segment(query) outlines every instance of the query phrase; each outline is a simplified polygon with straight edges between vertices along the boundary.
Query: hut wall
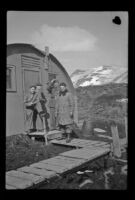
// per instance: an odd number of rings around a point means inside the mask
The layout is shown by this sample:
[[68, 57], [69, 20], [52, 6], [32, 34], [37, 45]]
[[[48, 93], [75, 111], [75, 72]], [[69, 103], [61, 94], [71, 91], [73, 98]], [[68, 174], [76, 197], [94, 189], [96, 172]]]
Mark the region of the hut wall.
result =
[[11, 65], [15, 66], [15, 74], [16, 92], [7, 92], [6, 101], [6, 129], [7, 135], [11, 135], [19, 133], [23, 131], [24, 129], [24, 118], [23, 105], [23, 101], [22, 84], [22, 80], [21, 63], [20, 56], [19, 56], [15, 54], [15, 55], [8, 56], [7, 61], [7, 65]]

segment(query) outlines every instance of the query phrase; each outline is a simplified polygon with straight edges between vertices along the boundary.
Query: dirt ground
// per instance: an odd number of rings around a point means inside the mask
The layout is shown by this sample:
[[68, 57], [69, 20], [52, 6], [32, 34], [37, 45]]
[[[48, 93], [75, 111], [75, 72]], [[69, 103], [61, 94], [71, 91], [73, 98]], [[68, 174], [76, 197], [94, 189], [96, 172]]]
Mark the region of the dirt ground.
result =
[[[71, 173], [66, 175], [59, 180], [54, 181], [46, 184], [42, 184], [38, 189], [87, 189], [94, 190], [98, 189], [103, 190], [107, 189], [116, 190], [125, 190], [127, 187], [127, 169], [126, 171], [127, 163], [125, 162], [121, 162], [111, 158], [107, 160], [107, 164], [108, 165], [104, 166], [104, 162], [103, 158], [89, 164], [88, 166], [83, 169], [80, 169], [80, 174], [77, 172]], [[53, 157], [58, 155], [59, 153], [73, 149], [68, 147], [61, 147], [50, 144], [47, 146], [45, 146], [43, 141], [33, 141], [27, 136], [20, 134], [21, 135], [7, 137], [6, 144], [6, 171], [13, 170], [39, 161]], [[122, 155], [121, 159], [127, 160], [127, 154], [125, 150]], [[93, 139], [99, 139], [97, 135], [90, 138]], [[101, 138], [102, 140], [107, 141], [107, 139]], [[123, 173], [122, 171], [123, 168]]]

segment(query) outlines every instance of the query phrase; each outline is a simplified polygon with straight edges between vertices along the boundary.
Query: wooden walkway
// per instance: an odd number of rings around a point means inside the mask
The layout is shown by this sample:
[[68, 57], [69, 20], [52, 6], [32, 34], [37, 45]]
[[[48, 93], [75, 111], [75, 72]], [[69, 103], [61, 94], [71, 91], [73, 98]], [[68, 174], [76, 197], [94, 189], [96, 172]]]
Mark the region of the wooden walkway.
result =
[[89, 148], [95, 149], [96, 147], [96, 149], [99, 148], [110, 148], [110, 144], [108, 142], [98, 141], [91, 140], [79, 139], [75, 139], [71, 140], [71, 141], [70, 143], [66, 143], [65, 139], [61, 139], [63, 140], [52, 140], [51, 143], [58, 145], [69, 146], [79, 148], [86, 148], [84, 149]]
[[110, 145], [106, 142], [102, 142], [89, 140], [73, 139], [70, 143], [66, 143], [64, 139], [62, 140], [52, 140], [51, 143], [59, 145], [63, 145], [70, 146], [80, 149], [76, 149], [61, 153], [57, 156], [56, 157], [41, 161], [37, 163], [31, 164], [33, 165], [23, 167], [16, 170], [8, 171], [6, 174], [6, 189], [28, 189], [36, 187], [40, 184], [47, 182], [60, 177], [64, 174], [78, 168], [79, 166], [80, 168], [85, 165], [84, 164], [88, 163], [93, 160], [106, 155], [110, 153]]

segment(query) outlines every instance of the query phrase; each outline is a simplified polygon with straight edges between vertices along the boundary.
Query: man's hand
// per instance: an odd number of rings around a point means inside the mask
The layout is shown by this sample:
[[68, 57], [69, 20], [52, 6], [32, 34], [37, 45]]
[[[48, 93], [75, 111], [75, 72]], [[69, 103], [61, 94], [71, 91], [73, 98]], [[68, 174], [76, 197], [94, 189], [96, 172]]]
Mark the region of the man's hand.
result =
[[56, 119], [58, 114], [56, 113], [55, 113], [55, 117]]
[[73, 118], [73, 112], [70, 112], [70, 117]]

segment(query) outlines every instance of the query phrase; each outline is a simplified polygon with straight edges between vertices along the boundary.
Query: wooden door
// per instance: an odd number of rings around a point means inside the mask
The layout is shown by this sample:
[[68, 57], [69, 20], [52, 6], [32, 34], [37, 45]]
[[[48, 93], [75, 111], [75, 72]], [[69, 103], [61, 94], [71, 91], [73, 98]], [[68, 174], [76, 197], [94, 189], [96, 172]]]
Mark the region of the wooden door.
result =
[[34, 69], [25, 69], [27, 68], [23, 69], [23, 88], [24, 94], [27, 94], [29, 91], [30, 86], [37, 84], [35, 83], [39, 83], [41, 82], [40, 75], [40, 71], [37, 69], [32, 68]]
[[[41, 83], [41, 76], [40, 69], [38, 68], [24, 68], [22, 69], [23, 71], [23, 97], [24, 99], [25, 95], [29, 93], [29, 90], [30, 86], [35, 85], [37, 84], [35, 83]], [[26, 116], [26, 109], [24, 104], [24, 125], [26, 130], [28, 130], [30, 128], [31, 120], [28, 120]], [[37, 119], [37, 129], [41, 129], [42, 127], [42, 125], [39, 119], [39, 116]]]

